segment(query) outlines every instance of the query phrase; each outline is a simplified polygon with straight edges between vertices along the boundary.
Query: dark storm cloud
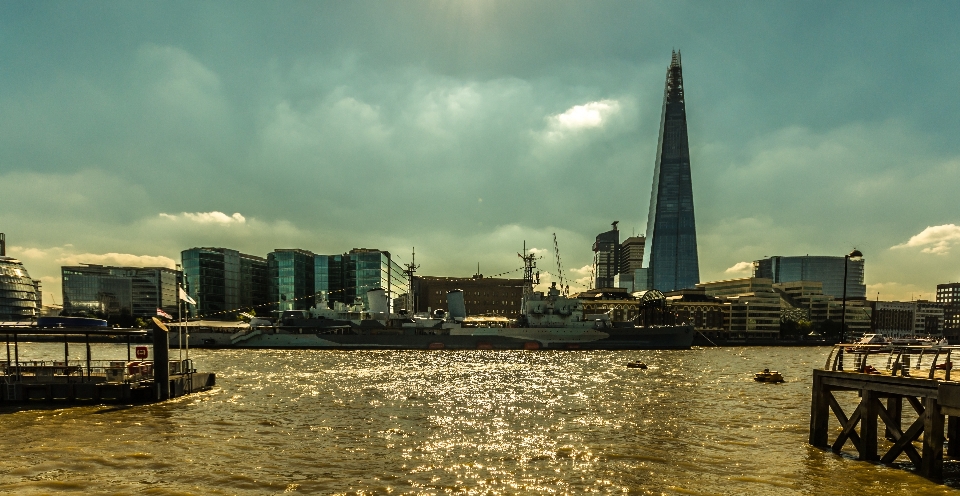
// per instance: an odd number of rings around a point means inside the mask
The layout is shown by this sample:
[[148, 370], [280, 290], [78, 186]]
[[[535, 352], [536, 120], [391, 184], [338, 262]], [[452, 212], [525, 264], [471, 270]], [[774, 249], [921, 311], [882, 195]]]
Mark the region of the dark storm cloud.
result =
[[957, 224], [956, 214], [940, 205], [958, 186], [958, 75], [957, 5], [949, 3], [914, 6], [894, 3], [868, 10], [857, 4], [804, 4], [440, 2], [358, 3], [8, 3], [0, 7], [0, 178], [7, 187], [0, 201], [0, 224], [17, 247], [35, 256], [30, 269], [52, 279], [60, 258], [113, 253], [178, 259], [179, 250], [196, 245], [222, 245], [262, 254], [276, 247], [301, 247], [329, 254], [372, 245], [404, 254], [415, 244], [428, 274], [469, 274], [479, 260], [488, 273], [512, 269], [521, 244], [546, 249], [557, 232], [567, 269], [588, 264], [591, 237], [617, 219], [625, 231], [644, 229], [657, 138], [664, 71], [672, 48], [682, 48], [703, 279], [730, 277], [726, 268], [770, 254], [843, 253], [856, 244], [869, 254], [868, 283], [896, 292], [937, 282], [957, 260], [954, 252], [922, 253], [922, 247], [889, 250], [931, 227]]

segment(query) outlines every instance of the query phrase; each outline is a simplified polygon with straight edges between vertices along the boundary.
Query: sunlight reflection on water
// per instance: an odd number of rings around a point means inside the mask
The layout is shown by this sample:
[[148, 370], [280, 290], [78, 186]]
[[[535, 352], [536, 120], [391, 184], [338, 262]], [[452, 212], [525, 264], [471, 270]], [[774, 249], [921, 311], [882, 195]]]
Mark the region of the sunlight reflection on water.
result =
[[[578, 493], [587, 491], [722, 494], [849, 493], [867, 488], [874, 494], [921, 493], [937, 494], [948, 491], [903, 471], [841, 458], [807, 446], [810, 369], [824, 360], [827, 348], [715, 348], [684, 351], [634, 351], [604, 352], [442, 351], [192, 350], [198, 368], [218, 373], [217, 390], [160, 404], [120, 408], [98, 407], [20, 411], [3, 415], [0, 468], [0, 491], [45, 493], [55, 491], [231, 494], [300, 493]], [[780, 385], [754, 384], [751, 374], [765, 367], [781, 370], [789, 381]], [[25, 359], [63, 352], [57, 345], [32, 345]], [[641, 358], [650, 369], [626, 369], [625, 363]]]

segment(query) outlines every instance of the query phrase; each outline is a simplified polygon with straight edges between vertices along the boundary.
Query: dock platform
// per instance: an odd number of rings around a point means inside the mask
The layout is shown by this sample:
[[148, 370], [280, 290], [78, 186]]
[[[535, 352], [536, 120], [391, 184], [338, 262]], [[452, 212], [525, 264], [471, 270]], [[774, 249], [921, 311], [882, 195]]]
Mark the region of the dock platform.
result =
[[[136, 346], [136, 357], [131, 347], [133, 339], [145, 337], [148, 331], [140, 329], [33, 328], [0, 328], [0, 333], [6, 334], [6, 360], [0, 361], [0, 407], [29, 404], [34, 405], [70, 405], [106, 403], [123, 404], [155, 402], [212, 389], [216, 383], [215, 373], [197, 372], [191, 359], [168, 360], [167, 329], [156, 329], [152, 351], [146, 346]], [[62, 360], [22, 360], [20, 356], [20, 337], [25, 334], [30, 336], [61, 337], [64, 345]], [[93, 360], [90, 342], [107, 335], [127, 340], [126, 357], [107, 360]], [[85, 341], [85, 360], [70, 360], [70, 344], [77, 342], [78, 337]]]
[[[811, 445], [840, 453], [848, 443], [855, 449], [859, 460], [891, 464], [900, 461], [910, 461], [919, 475], [942, 483], [944, 459], [960, 460], [960, 382], [951, 377], [953, 352], [960, 356], [960, 347], [945, 346], [837, 345], [831, 352], [824, 367], [813, 371], [813, 381], [809, 441]], [[836, 396], [854, 392], [859, 396], [858, 406], [845, 412]], [[831, 411], [839, 426], [831, 430]]]

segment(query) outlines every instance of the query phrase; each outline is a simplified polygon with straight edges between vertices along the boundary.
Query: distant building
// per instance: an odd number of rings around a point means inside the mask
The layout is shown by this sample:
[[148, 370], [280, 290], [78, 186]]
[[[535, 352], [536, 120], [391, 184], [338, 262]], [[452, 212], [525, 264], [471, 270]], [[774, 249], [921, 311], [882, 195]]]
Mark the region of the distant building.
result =
[[910, 302], [884, 301], [869, 301], [872, 311], [871, 332], [880, 333], [887, 337], [906, 337], [921, 336], [938, 337], [943, 335], [944, 309], [944, 304], [922, 300]]
[[458, 289], [463, 291], [467, 316], [502, 316], [516, 319], [520, 314], [524, 283], [523, 279], [485, 278], [479, 274], [468, 278], [454, 277], [416, 276], [416, 311], [423, 312], [441, 309], [447, 311], [447, 292]]
[[685, 101], [680, 52], [673, 52], [670, 65], [667, 69], [658, 148], [649, 207], [644, 257], [647, 279], [646, 288], [667, 292], [694, 287], [700, 282], [689, 147], [685, 109]]
[[952, 343], [960, 341], [960, 282], [941, 284], [937, 285], [936, 302], [944, 304], [944, 334], [949, 340]]
[[676, 323], [693, 325], [697, 332], [701, 333], [709, 339], [731, 339], [746, 338], [745, 333], [738, 332], [732, 332], [729, 325], [732, 306], [725, 298], [707, 295], [705, 288], [695, 288], [674, 291], [664, 294], [667, 308], [675, 317]]
[[158, 308], [172, 315], [177, 315], [177, 285], [181, 276], [179, 271], [164, 267], [122, 267], [85, 264], [77, 266], [61, 266], [63, 299], [63, 314], [70, 315], [128, 316], [143, 318], [156, 316]]
[[[6, 322], [15, 321], [25, 321], [34, 319], [37, 315], [39, 305], [38, 286], [30, 276], [21, 261], [12, 257], [8, 257], [0, 254], [0, 321]], [[4, 248], [0, 253], [6, 253]]]
[[635, 270], [642, 268], [642, 264], [645, 245], [645, 236], [632, 236], [625, 239], [620, 245], [620, 261], [619, 274], [633, 274]]
[[589, 320], [591, 315], [609, 314], [611, 320], [620, 322], [631, 321], [638, 317], [641, 311], [641, 301], [630, 292], [623, 288], [598, 288], [579, 293], [575, 296], [581, 301], [585, 318]]
[[620, 271], [620, 247], [619, 232], [617, 228], [618, 222], [612, 222], [612, 230], [597, 235], [595, 242], [592, 248], [594, 255], [595, 277], [595, 288], [611, 288], [615, 287], [615, 277]]
[[[782, 283], [800, 281], [817, 281], [823, 283], [823, 294], [842, 299], [844, 292], [844, 268], [845, 256], [807, 256], [775, 256], [755, 261], [755, 270], [754, 277], [770, 279], [775, 283]], [[846, 294], [848, 299], [866, 299], [866, 287], [864, 283], [864, 259], [847, 259], [847, 277]]]
[[408, 277], [397, 260], [390, 252], [376, 249], [354, 248], [350, 252], [340, 255], [316, 255], [314, 265], [315, 274], [314, 283], [318, 302], [322, 296], [329, 302], [353, 303], [359, 297], [367, 306], [367, 291], [380, 288], [386, 291], [392, 306], [391, 311], [398, 311], [404, 305], [400, 303], [406, 300], [410, 291]]
[[846, 318], [843, 317], [844, 306], [841, 298], [835, 298], [823, 293], [823, 283], [819, 281], [800, 281], [773, 284], [773, 289], [782, 296], [782, 316], [797, 321], [801, 319], [806, 320], [816, 325], [829, 321], [839, 323], [845, 320], [846, 328], [845, 336], [858, 337], [871, 330], [871, 309], [864, 300], [848, 300], [846, 306]]
[[277, 310], [307, 310], [316, 305], [316, 289], [315, 254], [307, 250], [297, 249], [277, 249], [267, 255], [269, 290], [270, 300], [278, 304]]
[[735, 337], [741, 337], [746, 340], [757, 339], [774, 339], [779, 337], [781, 306], [780, 295], [773, 290], [771, 279], [750, 278], [716, 281], [697, 284], [697, 288], [703, 289], [705, 295], [725, 298], [731, 305], [728, 323], [728, 335]]
[[623, 288], [630, 292], [647, 289], [647, 281], [646, 270], [642, 268], [642, 263], [645, 244], [645, 237], [641, 235], [629, 237], [620, 244], [620, 264], [619, 273], [615, 278], [615, 287]]
[[205, 247], [185, 250], [181, 252], [185, 290], [198, 305], [189, 305], [191, 317], [203, 317], [207, 319], [235, 319], [237, 311], [248, 311], [252, 309], [260, 315], [268, 314], [270, 298], [268, 289], [267, 260], [258, 256], [246, 254], [227, 248]]

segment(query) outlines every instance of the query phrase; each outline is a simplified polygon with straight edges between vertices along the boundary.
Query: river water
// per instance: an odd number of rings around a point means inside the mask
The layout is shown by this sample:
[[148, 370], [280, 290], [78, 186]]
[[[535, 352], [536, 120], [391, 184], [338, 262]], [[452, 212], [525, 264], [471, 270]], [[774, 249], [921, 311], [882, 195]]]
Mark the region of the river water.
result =
[[[198, 369], [217, 372], [217, 389], [156, 405], [3, 411], [0, 416], [0, 493], [37, 494], [70, 491], [87, 494], [437, 494], [578, 494], [587, 492], [649, 494], [940, 494], [954, 491], [900, 469], [855, 461], [852, 455], [838, 456], [807, 446], [811, 368], [824, 364], [829, 348], [708, 348], [683, 351], [438, 351], [190, 350]], [[62, 344], [22, 345], [21, 359], [62, 358]], [[754, 383], [752, 374], [766, 367], [782, 371], [788, 382], [778, 385]], [[126, 346], [95, 345], [95, 358], [126, 357]], [[648, 363], [648, 370], [625, 368], [634, 359]], [[856, 396], [844, 400], [851, 409]]]

